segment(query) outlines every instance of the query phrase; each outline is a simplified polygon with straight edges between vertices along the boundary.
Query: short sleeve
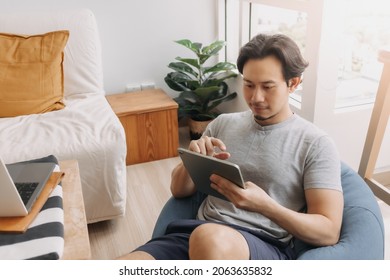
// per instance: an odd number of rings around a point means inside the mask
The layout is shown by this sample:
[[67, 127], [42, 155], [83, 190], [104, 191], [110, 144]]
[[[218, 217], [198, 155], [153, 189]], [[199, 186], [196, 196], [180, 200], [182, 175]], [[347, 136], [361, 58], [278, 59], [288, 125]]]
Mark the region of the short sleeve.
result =
[[326, 135], [324, 135], [315, 140], [309, 149], [308, 152], [305, 163], [304, 174], [304, 189], [317, 188], [335, 189], [336, 190], [342, 191], [341, 182], [341, 171], [339, 155], [335, 145], [331, 138]]

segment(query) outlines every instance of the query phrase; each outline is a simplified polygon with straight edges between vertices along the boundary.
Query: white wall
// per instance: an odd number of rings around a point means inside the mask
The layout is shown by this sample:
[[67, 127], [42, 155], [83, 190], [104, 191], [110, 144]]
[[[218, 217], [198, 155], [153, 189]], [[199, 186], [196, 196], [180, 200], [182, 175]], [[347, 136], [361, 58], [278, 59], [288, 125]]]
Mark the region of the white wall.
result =
[[93, 11], [96, 17], [101, 37], [103, 52], [104, 81], [107, 94], [124, 92], [126, 84], [131, 83], [139, 84], [143, 82], [154, 82], [156, 86], [165, 89], [171, 96], [176, 94], [165, 85], [164, 78], [169, 71], [168, 64], [177, 56], [187, 56], [191, 53], [172, 41], [186, 38], [208, 44], [217, 38], [216, 0], [110, 0], [68, 0], [64, 1], [52, 0], [0, 0], [1, 12], [40, 11], [64, 9], [87, 8]]

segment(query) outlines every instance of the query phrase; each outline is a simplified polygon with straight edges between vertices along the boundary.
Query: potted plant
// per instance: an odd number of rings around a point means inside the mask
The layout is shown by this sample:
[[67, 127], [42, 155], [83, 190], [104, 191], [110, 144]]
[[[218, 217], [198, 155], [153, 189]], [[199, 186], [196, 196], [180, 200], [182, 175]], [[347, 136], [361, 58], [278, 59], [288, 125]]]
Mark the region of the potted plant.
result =
[[168, 86], [172, 89], [181, 93], [174, 99], [179, 104], [178, 113], [179, 121], [183, 118], [188, 118], [190, 131], [191, 139], [199, 139], [208, 123], [216, 117], [219, 113], [216, 109], [217, 106], [226, 101], [231, 100], [237, 96], [236, 92], [228, 93], [228, 86], [225, 81], [230, 78], [236, 77], [237, 73], [233, 71], [237, 67], [229, 62], [219, 62], [213, 65], [206, 66], [205, 64], [209, 58], [216, 55], [225, 45], [225, 41], [216, 41], [207, 46], [202, 47], [202, 43], [193, 42], [187, 39], [175, 41], [175, 42], [189, 49], [195, 54], [195, 58], [188, 58], [176, 57], [176, 62], [172, 62], [167, 66], [174, 71], [167, 74], [165, 81]]

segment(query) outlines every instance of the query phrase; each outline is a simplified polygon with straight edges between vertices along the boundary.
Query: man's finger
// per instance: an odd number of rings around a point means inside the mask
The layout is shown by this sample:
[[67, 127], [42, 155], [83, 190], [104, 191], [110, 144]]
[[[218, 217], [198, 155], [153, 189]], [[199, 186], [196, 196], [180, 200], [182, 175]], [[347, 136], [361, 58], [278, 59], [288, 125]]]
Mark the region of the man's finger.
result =
[[219, 159], [224, 160], [228, 159], [230, 157], [230, 153], [226, 152], [221, 152], [219, 153], [214, 153], [213, 157], [214, 155], [214, 157]]
[[210, 140], [212, 144], [214, 147], [218, 147], [220, 150], [224, 151], [226, 150], [226, 146], [225, 145], [220, 139], [212, 137], [210, 137]]
[[214, 152], [214, 146], [212, 141], [213, 139], [213, 137], [207, 137], [206, 135], [205, 140], [205, 147], [207, 151], [207, 155], [212, 156], [213, 156]]

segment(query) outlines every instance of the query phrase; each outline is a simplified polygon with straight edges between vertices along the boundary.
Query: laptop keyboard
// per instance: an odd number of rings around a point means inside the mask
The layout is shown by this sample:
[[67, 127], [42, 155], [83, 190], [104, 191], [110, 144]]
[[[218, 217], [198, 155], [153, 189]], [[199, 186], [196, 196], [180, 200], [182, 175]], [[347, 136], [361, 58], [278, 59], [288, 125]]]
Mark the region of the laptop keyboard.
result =
[[15, 183], [15, 185], [17, 189], [24, 204], [26, 205], [39, 183], [35, 182], [29, 182], [25, 183]]

